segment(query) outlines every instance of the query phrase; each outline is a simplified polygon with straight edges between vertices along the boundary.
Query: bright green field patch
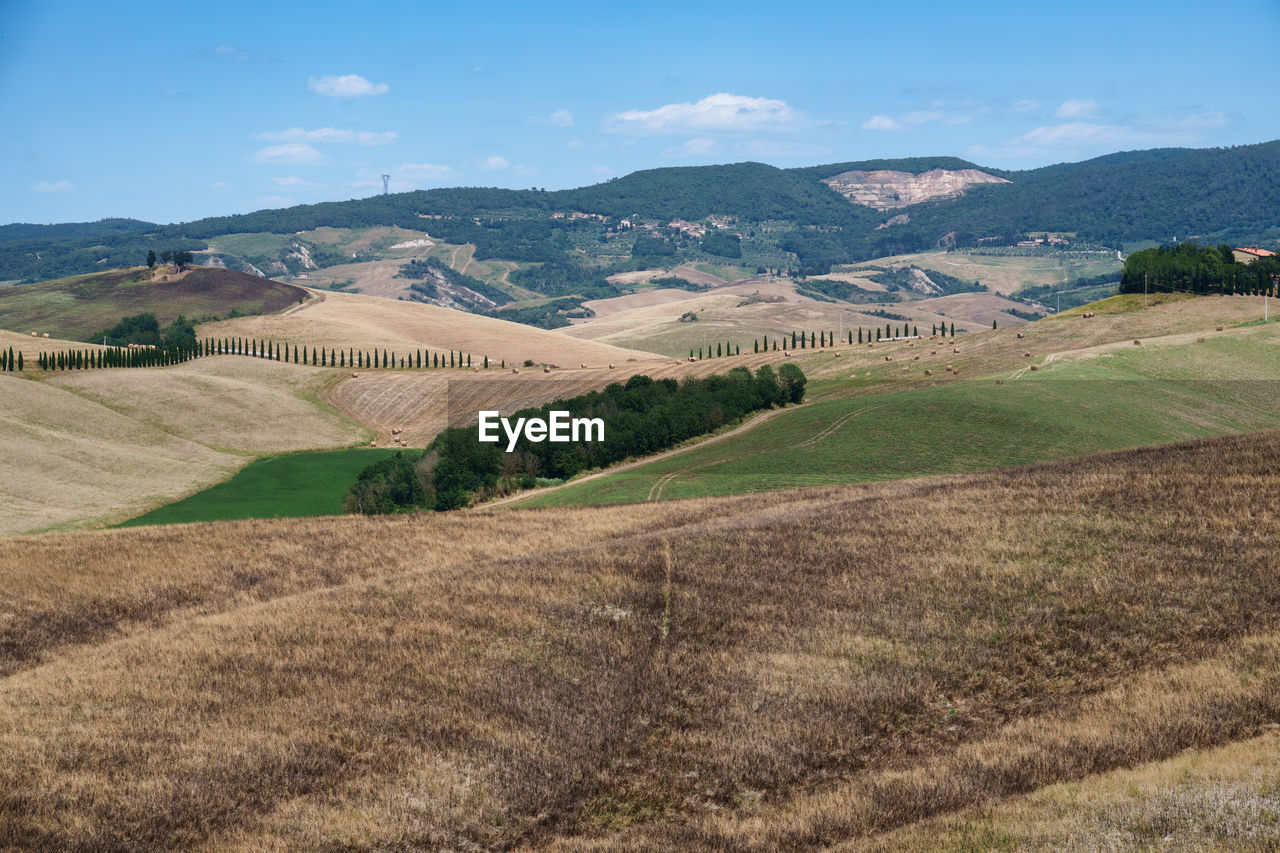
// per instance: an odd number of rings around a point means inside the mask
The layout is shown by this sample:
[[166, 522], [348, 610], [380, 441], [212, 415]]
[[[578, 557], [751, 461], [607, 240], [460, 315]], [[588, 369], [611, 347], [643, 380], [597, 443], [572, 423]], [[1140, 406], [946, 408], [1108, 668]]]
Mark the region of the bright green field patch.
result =
[[825, 400], [785, 413], [754, 429], [724, 441], [600, 479], [530, 498], [523, 506], [582, 505], [735, 494], [796, 487], [846, 484], [979, 470], [1113, 450], [1280, 426], [1280, 347], [1259, 337], [1164, 347], [1122, 349], [1082, 362], [1061, 362], [998, 386], [991, 380], [967, 381], [899, 392]]
[[397, 452], [390, 449], [347, 449], [343, 450], [291, 453], [264, 457], [249, 464], [227, 481], [118, 525], [122, 527], [252, 518], [301, 517], [343, 514], [343, 497], [364, 468]]

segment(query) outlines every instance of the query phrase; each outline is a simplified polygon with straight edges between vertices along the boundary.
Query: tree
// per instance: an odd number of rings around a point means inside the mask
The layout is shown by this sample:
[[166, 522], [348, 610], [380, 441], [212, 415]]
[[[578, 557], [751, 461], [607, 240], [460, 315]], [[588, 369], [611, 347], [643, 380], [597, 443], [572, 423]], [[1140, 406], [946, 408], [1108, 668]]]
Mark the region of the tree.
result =
[[992, 328], [993, 330], [997, 329], [997, 320], [993, 318]]
[[20, 351], [17, 356], [17, 368], [19, 372], [22, 372], [24, 368], [24, 360], [23, 355]]
[[950, 336], [954, 338], [955, 334], [955, 329], [954, 322], [952, 322], [950, 326]]
[[148, 250], [147, 258], [146, 262], [149, 269], [154, 269], [156, 262], [156, 254], [154, 249]]

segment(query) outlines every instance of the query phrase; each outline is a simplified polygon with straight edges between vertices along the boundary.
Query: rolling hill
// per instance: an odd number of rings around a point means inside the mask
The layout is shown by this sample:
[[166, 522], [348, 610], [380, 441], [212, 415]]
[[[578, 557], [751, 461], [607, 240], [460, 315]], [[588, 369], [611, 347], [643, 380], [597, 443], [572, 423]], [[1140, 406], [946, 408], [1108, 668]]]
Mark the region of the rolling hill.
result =
[[306, 298], [306, 291], [295, 286], [224, 269], [197, 266], [180, 273], [161, 266], [153, 273], [145, 267], [132, 267], [34, 284], [0, 288], [0, 329], [49, 333], [52, 337], [81, 340], [116, 325], [123, 318], [144, 313], [154, 314], [162, 327], [181, 316], [193, 321], [238, 314], [259, 314], [279, 311]]

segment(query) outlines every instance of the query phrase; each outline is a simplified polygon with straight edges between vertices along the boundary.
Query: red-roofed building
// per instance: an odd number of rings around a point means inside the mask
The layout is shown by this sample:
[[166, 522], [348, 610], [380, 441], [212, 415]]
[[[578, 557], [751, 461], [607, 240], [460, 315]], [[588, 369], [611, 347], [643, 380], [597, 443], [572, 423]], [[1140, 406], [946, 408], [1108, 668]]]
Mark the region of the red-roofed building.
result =
[[1243, 263], [1247, 264], [1259, 259], [1273, 256], [1275, 253], [1271, 251], [1257, 247], [1237, 247], [1233, 249], [1233, 256], [1238, 263]]

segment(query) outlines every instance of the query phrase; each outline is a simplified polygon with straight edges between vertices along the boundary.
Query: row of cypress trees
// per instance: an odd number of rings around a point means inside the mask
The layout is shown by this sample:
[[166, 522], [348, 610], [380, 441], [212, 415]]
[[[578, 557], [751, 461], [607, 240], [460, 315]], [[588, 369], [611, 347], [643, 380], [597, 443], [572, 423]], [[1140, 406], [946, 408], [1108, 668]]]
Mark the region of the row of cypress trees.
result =
[[23, 355], [20, 351], [15, 354], [14, 348], [10, 346], [7, 352], [0, 351], [0, 372], [8, 372], [21, 371], [24, 369], [25, 363]]
[[[43, 352], [36, 359], [41, 370], [56, 371], [93, 369], [167, 366], [210, 355], [235, 354], [317, 366], [375, 368], [471, 368], [474, 363], [487, 369], [491, 366], [488, 356], [476, 358], [471, 354], [452, 350], [445, 354], [421, 350], [399, 355], [386, 349], [380, 352], [322, 347], [292, 347], [266, 340], [233, 338], [221, 339], [206, 338], [192, 343], [159, 347], [114, 347]], [[24, 355], [10, 347], [7, 353], [0, 350], [0, 372], [25, 369]]]

